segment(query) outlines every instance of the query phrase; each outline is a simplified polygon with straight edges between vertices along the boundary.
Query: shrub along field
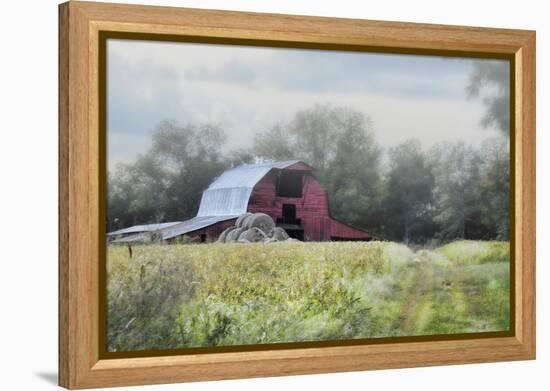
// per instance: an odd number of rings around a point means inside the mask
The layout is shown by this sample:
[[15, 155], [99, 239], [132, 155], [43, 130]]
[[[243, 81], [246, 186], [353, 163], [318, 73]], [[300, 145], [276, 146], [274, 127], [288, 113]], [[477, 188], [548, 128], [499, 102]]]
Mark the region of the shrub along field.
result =
[[108, 310], [107, 342], [109, 351], [123, 351], [324, 340], [478, 332], [509, 330], [509, 243], [503, 242], [458, 241], [433, 250], [422, 249], [414, 252], [405, 245], [387, 242], [349, 242], [248, 244], [146, 245], [133, 247], [132, 258], [126, 247], [109, 245], [107, 263]]

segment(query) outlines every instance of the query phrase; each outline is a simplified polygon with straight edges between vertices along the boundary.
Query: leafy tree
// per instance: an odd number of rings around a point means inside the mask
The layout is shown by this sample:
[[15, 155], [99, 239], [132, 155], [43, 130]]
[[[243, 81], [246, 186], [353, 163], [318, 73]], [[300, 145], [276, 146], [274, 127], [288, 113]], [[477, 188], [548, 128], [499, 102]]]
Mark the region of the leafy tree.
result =
[[226, 158], [227, 162], [230, 167], [236, 167], [240, 165], [247, 164], [252, 164], [256, 161], [256, 157], [252, 150], [246, 149], [236, 149], [238, 150], [231, 151]]
[[384, 209], [386, 213], [385, 233], [394, 240], [403, 240], [407, 245], [410, 241], [421, 242], [433, 234], [432, 210], [434, 179], [432, 168], [427, 160], [426, 156], [422, 151], [420, 142], [416, 140], [409, 140], [389, 150], [390, 167], [386, 180], [386, 196], [384, 200]]
[[483, 163], [482, 167], [483, 175], [480, 185], [480, 202], [482, 213], [481, 220], [487, 227], [488, 237], [500, 240], [509, 240], [509, 207], [510, 177], [509, 173], [510, 161], [509, 146], [507, 140], [497, 139], [488, 139], [482, 145], [481, 152]]
[[288, 129], [281, 123], [275, 125], [266, 131], [255, 135], [254, 142], [253, 154], [261, 158], [277, 161], [293, 160], [295, 157], [296, 150], [292, 144], [291, 136]]
[[305, 160], [311, 165], [321, 172], [329, 169], [329, 164], [334, 158], [336, 152], [337, 138], [341, 135], [342, 125], [345, 121], [345, 117], [351, 111], [340, 108], [335, 108], [328, 104], [316, 104], [311, 108], [298, 112], [290, 123], [289, 130], [290, 135], [294, 138], [294, 151], [300, 153], [301, 158]]
[[173, 122], [163, 122], [153, 134], [153, 143], [152, 150], [155, 155], [163, 161], [168, 171], [169, 183], [166, 190], [166, 195], [170, 201], [165, 208], [168, 220], [186, 219], [194, 216], [197, 212], [203, 190], [209, 185], [213, 178], [221, 173], [227, 167], [221, 156], [221, 147], [225, 140], [225, 135], [220, 128], [210, 125], [188, 125], [184, 127], [179, 127]]
[[129, 209], [129, 205], [136, 196], [134, 187], [132, 185], [126, 166], [119, 164], [114, 173], [107, 173], [107, 232], [117, 230], [134, 224], [136, 220], [136, 216], [131, 215]]
[[486, 127], [496, 127], [502, 134], [507, 136], [509, 132], [510, 117], [509, 112], [510, 91], [509, 86], [509, 68], [507, 63], [491, 61], [478, 61], [473, 63], [473, 69], [466, 90], [469, 97], [482, 97], [487, 110], [481, 122], [482, 126]]
[[378, 231], [381, 207], [381, 190], [380, 167], [381, 151], [375, 140], [370, 119], [362, 113], [347, 108], [316, 104], [312, 107], [298, 112], [289, 123], [279, 123], [267, 131], [256, 135], [253, 150], [259, 160], [279, 160], [300, 159], [314, 167], [316, 176], [327, 190], [333, 216], [353, 225]]
[[221, 147], [225, 140], [225, 135], [220, 128], [210, 125], [188, 125], [182, 127], [173, 122], [165, 121], [158, 125], [152, 133], [152, 146], [148, 152], [139, 156], [133, 164], [121, 165], [110, 178], [108, 200], [108, 224], [124, 226], [165, 221], [175, 221], [190, 218], [196, 214], [202, 192], [210, 183], [214, 177], [220, 174], [227, 166], [221, 155]]
[[479, 234], [474, 233], [479, 230], [478, 224], [480, 216], [480, 165], [481, 161], [479, 155], [472, 147], [461, 142], [455, 144], [445, 143], [435, 146], [432, 150], [432, 165], [435, 176], [435, 188], [434, 192], [436, 208], [436, 213], [433, 220], [439, 224], [438, 236], [444, 239], [467, 238], [473, 238]]
[[131, 165], [120, 164], [115, 171], [114, 175], [108, 175], [108, 230], [112, 227], [125, 227], [146, 222], [158, 222], [164, 219], [167, 202], [166, 194], [167, 186], [167, 174], [161, 162], [151, 152], [138, 157], [137, 161]]
[[328, 163], [321, 178], [325, 178], [331, 203], [331, 211], [334, 216], [348, 223], [356, 226], [378, 230], [381, 202], [380, 157], [382, 152], [375, 142], [370, 120], [361, 113], [345, 109], [335, 109], [332, 113], [336, 131], [334, 157]]

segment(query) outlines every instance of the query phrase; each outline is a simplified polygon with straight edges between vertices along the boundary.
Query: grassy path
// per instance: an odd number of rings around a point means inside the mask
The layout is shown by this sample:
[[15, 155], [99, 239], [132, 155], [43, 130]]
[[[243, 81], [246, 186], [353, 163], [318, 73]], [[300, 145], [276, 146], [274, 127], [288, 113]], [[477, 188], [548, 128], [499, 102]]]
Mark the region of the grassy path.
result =
[[418, 308], [422, 308], [422, 306], [427, 304], [427, 302], [431, 300], [433, 287], [430, 287], [433, 275], [433, 271], [427, 263], [423, 262], [418, 262], [415, 266], [416, 271], [414, 277], [415, 284], [413, 289], [414, 293], [410, 296], [410, 300], [406, 303], [403, 309], [405, 316], [404, 322], [402, 329], [405, 335], [414, 335], [418, 316]]
[[415, 254], [409, 277], [405, 284], [409, 286], [406, 298], [403, 302], [400, 315], [396, 317], [391, 329], [398, 335], [450, 334], [455, 333], [506, 330], [509, 320], [508, 290], [509, 286], [509, 268], [507, 263], [495, 262], [472, 264], [472, 260], [459, 262], [439, 252], [421, 250]]

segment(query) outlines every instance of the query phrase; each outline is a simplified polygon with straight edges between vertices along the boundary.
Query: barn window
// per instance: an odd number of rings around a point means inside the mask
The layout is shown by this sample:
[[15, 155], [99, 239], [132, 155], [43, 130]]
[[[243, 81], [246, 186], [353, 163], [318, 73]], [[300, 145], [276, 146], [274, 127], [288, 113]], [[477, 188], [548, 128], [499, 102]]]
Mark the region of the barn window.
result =
[[277, 196], [283, 197], [300, 198], [302, 197], [303, 178], [303, 174], [300, 172], [289, 170], [284, 170], [280, 173], [277, 189]]

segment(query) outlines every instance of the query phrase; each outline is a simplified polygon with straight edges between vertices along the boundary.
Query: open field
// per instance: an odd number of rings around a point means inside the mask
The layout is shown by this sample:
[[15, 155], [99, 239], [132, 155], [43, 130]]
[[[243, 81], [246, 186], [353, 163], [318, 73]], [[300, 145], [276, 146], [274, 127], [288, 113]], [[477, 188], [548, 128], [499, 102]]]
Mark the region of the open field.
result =
[[108, 328], [107, 342], [109, 351], [131, 351], [136, 350], [360, 338], [477, 332], [507, 330], [509, 326], [509, 243], [460, 241], [432, 250], [413, 251], [404, 245], [387, 242], [350, 242], [247, 244], [166, 245], [134, 246], [132, 259], [126, 246], [108, 246]]

